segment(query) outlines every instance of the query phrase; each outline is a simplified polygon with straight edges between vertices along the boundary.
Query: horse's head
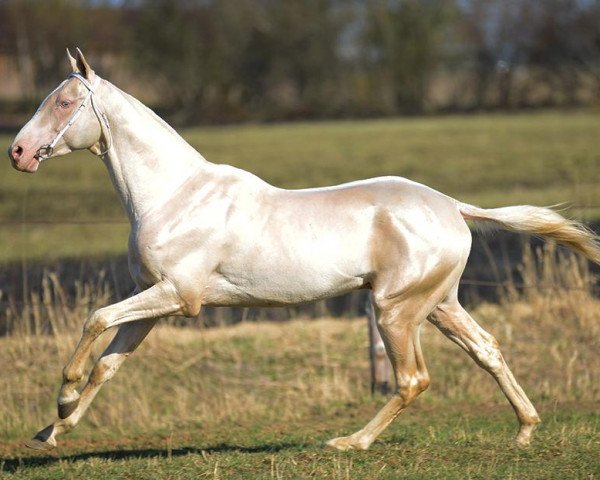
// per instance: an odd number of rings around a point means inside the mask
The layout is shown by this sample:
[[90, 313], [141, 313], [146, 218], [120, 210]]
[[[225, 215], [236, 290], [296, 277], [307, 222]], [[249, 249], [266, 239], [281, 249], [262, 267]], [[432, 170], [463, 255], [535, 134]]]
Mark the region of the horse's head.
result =
[[29, 122], [22, 128], [9, 148], [8, 155], [17, 170], [32, 173], [38, 169], [40, 162], [49, 158], [67, 154], [75, 150], [88, 149], [97, 154], [100, 150], [99, 143], [101, 139], [103, 127], [101, 118], [93, 99], [94, 92], [100, 81], [78, 48], [75, 59], [67, 52], [73, 73], [48, 95]]

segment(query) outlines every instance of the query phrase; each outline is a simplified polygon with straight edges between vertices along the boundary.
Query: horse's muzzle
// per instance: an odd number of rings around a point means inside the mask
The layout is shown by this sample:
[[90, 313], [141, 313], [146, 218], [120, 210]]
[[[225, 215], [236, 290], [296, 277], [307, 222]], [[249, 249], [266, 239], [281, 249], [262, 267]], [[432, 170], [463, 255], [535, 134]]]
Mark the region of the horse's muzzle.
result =
[[40, 159], [39, 161], [38, 154], [45, 146], [40, 148], [30, 159], [29, 157], [30, 153], [19, 144], [13, 143], [8, 149], [8, 156], [11, 161], [13, 168], [19, 171], [29, 173], [33, 173], [38, 170]]

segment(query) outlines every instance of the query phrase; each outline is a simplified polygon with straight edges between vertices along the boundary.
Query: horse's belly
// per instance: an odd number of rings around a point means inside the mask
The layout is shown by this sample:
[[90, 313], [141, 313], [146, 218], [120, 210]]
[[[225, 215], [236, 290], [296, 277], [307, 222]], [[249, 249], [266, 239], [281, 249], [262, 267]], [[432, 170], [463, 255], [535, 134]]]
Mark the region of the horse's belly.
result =
[[339, 213], [325, 220], [314, 214], [301, 214], [297, 212], [282, 218], [264, 215], [271, 220], [268, 224], [248, 225], [238, 229], [234, 240], [226, 246], [217, 266], [211, 274], [204, 296], [204, 303], [218, 305], [287, 305], [311, 301], [338, 295], [363, 286], [367, 283], [371, 271], [370, 242], [372, 230], [368, 213]]
[[203, 304], [213, 306], [276, 306], [297, 304], [336, 296], [365, 286], [367, 273], [359, 270], [349, 273], [333, 268], [329, 264], [327, 269], [318, 270], [303, 268], [302, 264], [290, 265], [281, 264], [277, 265], [270, 264], [263, 268], [243, 269], [228, 272], [223, 270], [212, 275], [204, 294]]

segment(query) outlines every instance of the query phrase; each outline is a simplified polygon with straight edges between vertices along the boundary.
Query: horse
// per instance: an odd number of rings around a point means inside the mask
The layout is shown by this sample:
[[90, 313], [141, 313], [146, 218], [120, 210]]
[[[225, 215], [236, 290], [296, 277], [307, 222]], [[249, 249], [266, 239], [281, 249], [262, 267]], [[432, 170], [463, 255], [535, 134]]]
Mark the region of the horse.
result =
[[[82, 335], [64, 370], [57, 400], [58, 418], [25, 444], [34, 449], [47, 450], [57, 446], [56, 437], [74, 428], [104, 383], [110, 379], [163, 316], [197, 316], [203, 306], [285, 306], [327, 298], [358, 289], [369, 289], [379, 330], [396, 378], [396, 391], [370, 422], [353, 434], [329, 440], [326, 445], [339, 450], [367, 449], [382, 431], [428, 387], [430, 380], [420, 343], [420, 329], [427, 319], [493, 377], [517, 415], [519, 426], [515, 440], [520, 445], [528, 445], [540, 417], [506, 364], [496, 339], [479, 325], [459, 303], [457, 289], [473, 242], [467, 220], [553, 239], [600, 264], [600, 238], [581, 224], [563, 217], [553, 209], [526, 205], [486, 209], [463, 203], [424, 185], [399, 177], [380, 177], [328, 187], [293, 190], [280, 189], [243, 170], [207, 161], [166, 123], [143, 104], [96, 74], [78, 48], [75, 57], [66, 50], [72, 73], [49, 94], [9, 148], [9, 157], [16, 170], [33, 173], [48, 159], [86, 148], [103, 160], [131, 225], [128, 246], [129, 270], [137, 288], [129, 298], [97, 310], [83, 323]], [[102, 332], [117, 326], [115, 336], [90, 371], [83, 389], [78, 390], [92, 345]]]

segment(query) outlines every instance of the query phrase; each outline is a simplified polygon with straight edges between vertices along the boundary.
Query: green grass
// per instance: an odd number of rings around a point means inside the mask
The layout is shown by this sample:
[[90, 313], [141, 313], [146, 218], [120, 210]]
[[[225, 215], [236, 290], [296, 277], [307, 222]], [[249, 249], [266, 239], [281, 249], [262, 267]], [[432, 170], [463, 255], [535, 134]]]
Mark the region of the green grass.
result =
[[[359, 121], [347, 121], [189, 129], [181, 133], [211, 162], [232, 164], [253, 172], [276, 185], [289, 188], [329, 185], [379, 175], [400, 175], [422, 182], [462, 200], [488, 207], [524, 203], [546, 205], [569, 202], [577, 206], [600, 205], [600, 144], [597, 139], [600, 128], [600, 115], [592, 111], [486, 115]], [[0, 167], [0, 218], [18, 222], [22, 220], [94, 220], [100, 218], [125, 219], [102, 163], [85, 152], [49, 161], [33, 176], [18, 174], [5, 160]], [[24, 258], [43, 258], [124, 252], [126, 248], [126, 227], [110, 224], [61, 227], [4, 225], [0, 243], [0, 261], [4, 262]], [[585, 210], [574, 208], [568, 213], [583, 220], [600, 219], [600, 208]], [[5, 135], [0, 137], [0, 149], [5, 150], [12, 139]]]
[[538, 431], [535, 444], [525, 450], [510, 444], [512, 414], [504, 409], [483, 409], [472, 411], [454, 406], [436, 410], [414, 408], [394, 425], [366, 452], [337, 452], [326, 449], [323, 445], [333, 431], [347, 432], [358, 427], [357, 411], [366, 416], [374, 405], [359, 409], [351, 404], [345, 411], [331, 417], [314, 414], [300, 420], [259, 425], [244, 421], [223, 423], [209, 430], [202, 424], [179, 426], [125, 437], [107, 433], [96, 435], [93, 442], [80, 438], [71, 439], [59, 454], [43, 455], [4, 446], [10, 453], [0, 465], [5, 478], [57, 480], [66, 478], [111, 479], [116, 478], [155, 479], [159, 478], [284, 479], [297, 478], [330, 479], [444, 479], [541, 478], [545, 479], [596, 478], [600, 475], [600, 443], [600, 415], [589, 407], [583, 411], [572, 405], [553, 410]]

